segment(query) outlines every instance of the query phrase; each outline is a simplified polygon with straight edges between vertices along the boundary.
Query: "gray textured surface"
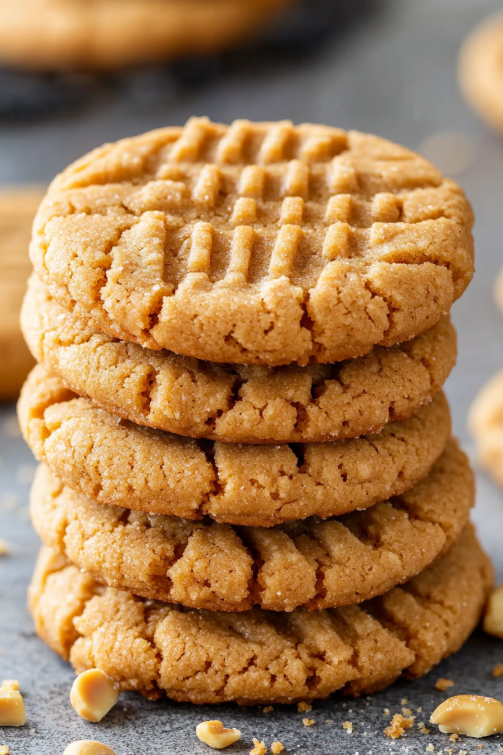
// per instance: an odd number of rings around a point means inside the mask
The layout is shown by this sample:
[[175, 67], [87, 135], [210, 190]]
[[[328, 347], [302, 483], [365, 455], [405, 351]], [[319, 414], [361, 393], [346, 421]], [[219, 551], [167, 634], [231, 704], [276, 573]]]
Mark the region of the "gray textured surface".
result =
[[[466, 427], [466, 411], [478, 389], [503, 363], [503, 316], [499, 315], [492, 300], [492, 283], [503, 261], [501, 250], [503, 191], [503, 141], [488, 133], [466, 109], [456, 88], [455, 63], [460, 42], [477, 21], [501, 6], [497, 0], [381, 0], [381, 14], [360, 24], [359, 28], [296, 68], [272, 70], [269, 75], [229, 75], [212, 83], [207, 90], [181, 96], [166, 95], [166, 101], [150, 96], [144, 102], [116, 99], [76, 119], [0, 129], [0, 182], [47, 181], [70, 161], [101, 142], [166, 124], [180, 123], [195, 112], [226, 122], [236, 117], [319, 121], [380, 133], [414, 148], [436, 132], [453, 132], [468, 135], [476, 150], [471, 167], [458, 177], [473, 202], [477, 216], [477, 275], [467, 294], [455, 307], [454, 318], [459, 331], [460, 359], [448, 385], [456, 431], [469, 453], [473, 449]], [[503, 680], [490, 677], [494, 663], [503, 662], [503, 644], [477, 633], [462, 651], [424, 679], [412, 684], [403, 682], [372, 698], [349, 702], [338, 696], [314, 706], [312, 716], [317, 723], [310, 729], [303, 728], [301, 715], [288, 707], [270, 714], [228, 706], [216, 710], [169, 703], [150, 704], [133, 695], [123, 696], [114, 711], [98, 726], [85, 723], [74, 714], [67, 699], [73, 672], [35, 638], [25, 604], [25, 594], [38, 544], [27, 518], [27, 499], [34, 462], [17, 432], [12, 407], [0, 409], [0, 536], [13, 545], [11, 555], [0, 562], [0, 677], [19, 677], [25, 695], [29, 724], [21, 730], [0, 730], [0, 744], [9, 744], [12, 755], [58, 755], [73, 738], [96, 738], [112, 746], [118, 755], [186, 755], [210, 752], [194, 738], [195, 724], [205, 718], [217, 716], [243, 730], [243, 740], [227, 752], [249, 752], [253, 735], [267, 742], [282, 740], [288, 753], [329, 755], [397, 752], [423, 753], [430, 742], [439, 750], [478, 752], [476, 740], [452, 744], [445, 735], [413, 732], [393, 743], [382, 735], [387, 719], [382, 710], [400, 711], [402, 698], [407, 697], [411, 708], [423, 707], [417, 719], [426, 721], [434, 708], [446, 695], [432, 689], [439, 675], [455, 679], [454, 692], [482, 693], [503, 698]], [[476, 520], [484, 543], [495, 560], [499, 579], [503, 580], [503, 493], [498, 491], [484, 474], [479, 473]], [[498, 753], [503, 737], [484, 741], [484, 752]], [[354, 722], [354, 734], [350, 737], [341, 728], [345, 719]]]

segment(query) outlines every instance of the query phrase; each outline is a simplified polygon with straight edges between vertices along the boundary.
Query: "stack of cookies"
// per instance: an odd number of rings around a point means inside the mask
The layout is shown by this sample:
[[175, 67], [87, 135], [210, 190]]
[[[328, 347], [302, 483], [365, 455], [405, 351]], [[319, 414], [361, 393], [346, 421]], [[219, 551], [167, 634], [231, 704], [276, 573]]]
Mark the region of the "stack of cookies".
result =
[[38, 364], [25, 385], [18, 409], [23, 433], [41, 464], [32, 489], [31, 514], [44, 546], [29, 593], [38, 634], [79, 671], [101, 667], [124, 688], [200, 703], [236, 700], [241, 703], [287, 702], [325, 697], [339, 688], [352, 695], [382, 689], [402, 674], [416, 678], [461, 646], [478, 622], [492, 582], [492, 570], [468, 520], [474, 497], [473, 477], [466, 458], [451, 435], [450, 413], [442, 387], [456, 360], [456, 337], [447, 312], [469, 283], [473, 272], [472, 212], [461, 190], [419, 156], [377, 137], [320, 126], [238, 121], [228, 127], [193, 118], [184, 128], [168, 128], [100, 148], [71, 166], [52, 183], [35, 222], [31, 253], [35, 269], [24, 303], [21, 325]]

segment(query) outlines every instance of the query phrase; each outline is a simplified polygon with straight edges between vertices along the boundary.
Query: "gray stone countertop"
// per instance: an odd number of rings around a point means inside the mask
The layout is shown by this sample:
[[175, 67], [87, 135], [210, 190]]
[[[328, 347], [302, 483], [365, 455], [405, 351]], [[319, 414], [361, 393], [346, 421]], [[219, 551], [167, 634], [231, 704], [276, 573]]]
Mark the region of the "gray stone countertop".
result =
[[[454, 320], [459, 332], [459, 361], [447, 385], [457, 435], [477, 465], [466, 423], [467, 408], [483, 383], [503, 365], [503, 315], [498, 313], [492, 297], [492, 285], [503, 260], [503, 140], [487, 131], [465, 107], [456, 85], [456, 56], [462, 40], [478, 21], [502, 7], [498, 0], [378, 0], [376, 12], [367, 16], [343, 36], [336, 37], [315, 54], [288, 65], [272, 65], [269, 71], [234, 70], [212, 79], [206, 87], [184, 92], [148, 93], [149, 76], [125, 95], [117, 92], [76, 116], [28, 124], [0, 126], [0, 183], [27, 182], [46, 183], [70, 161], [103, 142], [164, 125], [183, 123], [192, 114], [205, 114], [224, 123], [236, 117], [319, 122], [381, 134], [415, 149], [443, 132], [461, 135], [472, 152], [464, 171], [455, 176], [467, 191], [476, 211], [477, 274], [466, 295], [454, 306]], [[217, 717], [243, 731], [242, 741], [226, 752], [245, 753], [252, 748], [252, 738], [283, 742], [286, 755], [374, 755], [391, 752], [424, 753], [431, 742], [435, 751], [479, 753], [477, 739], [454, 743], [434, 730], [426, 736], [416, 728], [397, 741], [388, 740], [382, 733], [389, 719], [383, 711], [400, 712], [404, 697], [419, 720], [427, 721], [435, 706], [450, 694], [433, 689], [438, 676], [453, 678], [455, 685], [450, 692], [483, 694], [503, 698], [503, 680], [490, 676], [495, 663], [503, 662], [503, 643], [477, 632], [463, 650], [419, 682], [399, 682], [383, 693], [353, 702], [338, 695], [313, 705], [314, 726], [306, 729], [296, 708], [278, 707], [271, 713], [229, 705], [216, 709], [168, 702], [150, 703], [135, 695], [125, 695], [101, 725], [88, 724], [75, 715], [67, 698], [74, 673], [36, 638], [26, 606], [26, 590], [39, 545], [28, 518], [28, 494], [35, 463], [19, 434], [13, 406], [0, 407], [0, 537], [11, 545], [10, 555], [0, 560], [0, 678], [20, 678], [29, 720], [23, 729], [0, 729], [0, 744], [8, 744], [12, 755], [59, 755], [73, 739], [97, 739], [111, 746], [118, 755], [199, 755], [210, 751], [195, 738], [195, 726], [201, 720]], [[474, 516], [482, 539], [494, 560], [499, 581], [503, 581], [503, 493], [478, 469], [478, 505]], [[483, 752], [500, 753], [503, 736], [483, 741]], [[355, 733], [348, 735], [341, 726], [346, 719], [353, 723]]]

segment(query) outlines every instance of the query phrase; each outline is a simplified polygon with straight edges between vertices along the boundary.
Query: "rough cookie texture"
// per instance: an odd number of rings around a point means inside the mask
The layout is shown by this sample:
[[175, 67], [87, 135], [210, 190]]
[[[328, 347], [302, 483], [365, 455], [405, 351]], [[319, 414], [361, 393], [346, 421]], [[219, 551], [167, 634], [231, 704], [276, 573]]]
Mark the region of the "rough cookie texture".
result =
[[450, 413], [444, 394], [440, 393], [411, 419], [386, 425], [380, 434], [326, 443], [272, 446], [227, 444], [205, 440], [198, 441], [135, 425], [94, 407], [89, 400], [75, 397], [56, 377], [50, 377], [42, 366], [37, 366], [26, 381], [19, 403], [19, 419], [24, 436], [38, 459], [46, 462], [57, 476], [71, 488], [99, 502], [157, 514], [172, 514], [196, 520], [205, 514], [220, 522], [268, 527], [278, 523], [318, 515], [324, 518], [364, 508], [404, 492], [425, 476], [442, 453], [450, 436]]
[[289, 0], [149, 0], [100, 0], [76, 2], [72, 0], [24, 0], [16, 4], [8, 0], [0, 0], [0, 60], [26, 68], [50, 70], [79, 67], [105, 69], [197, 53], [203, 54], [227, 47], [253, 31], [274, 11], [287, 4]]
[[283, 615], [256, 608], [244, 613], [211, 612], [181, 608], [141, 599], [112, 588], [104, 588], [48, 549], [43, 549], [30, 589], [30, 603], [38, 635], [80, 672], [92, 667], [101, 668], [125, 689], [134, 689], [154, 698], [164, 692], [173, 699], [198, 703], [216, 703], [234, 700], [240, 703], [275, 703], [326, 697], [341, 687], [347, 694], [358, 695], [384, 688], [403, 673], [410, 677], [420, 676], [462, 645], [477, 624], [494, 579], [491, 564], [477, 542], [470, 524], [464, 531], [457, 545], [433, 567], [382, 597], [358, 606], [311, 612], [300, 609]]
[[43, 196], [43, 189], [4, 187], [0, 192], [0, 298], [1, 306], [0, 329], [0, 400], [9, 400], [17, 398], [22, 385], [34, 363], [33, 359], [24, 342], [19, 324], [19, 316], [28, 278], [32, 269], [28, 252], [33, 220]]
[[163, 348], [205, 360], [251, 364], [328, 363], [367, 354], [375, 344], [390, 346], [413, 337], [436, 324], [466, 288], [473, 274], [472, 211], [461, 189], [418, 155], [375, 136], [309, 124], [295, 127], [289, 122], [255, 124], [239, 120], [228, 128], [202, 119], [191, 119], [185, 128], [168, 128], [102, 147], [76, 162], [54, 180], [35, 222], [31, 253], [36, 270], [61, 305], [86, 320], [90, 327], [156, 350]]
[[52, 297], [37, 277], [32, 276], [22, 311], [22, 329], [33, 355], [50, 371], [59, 375], [67, 387], [106, 410], [140, 424], [192, 437], [202, 437], [229, 442], [271, 443], [323, 441], [380, 432], [386, 423], [410, 418], [440, 390], [456, 361], [456, 333], [448, 317], [444, 318], [434, 327], [412, 340], [391, 348], [376, 347], [365, 357], [330, 365], [312, 364], [302, 368], [292, 365], [285, 367], [219, 365], [176, 355], [172, 352], [155, 352], [93, 331], [80, 319], [64, 310]]
[[488, 470], [499, 485], [503, 487], [503, 371], [496, 374], [482, 389], [472, 405], [469, 416], [469, 425], [477, 444], [480, 463]]
[[501, 60], [503, 53], [503, 16], [499, 14], [488, 18], [469, 36], [462, 49], [459, 64], [459, 78], [461, 89], [468, 103], [481, 118], [487, 124], [501, 133], [503, 129], [503, 72], [501, 64]]
[[31, 493], [31, 516], [34, 526], [44, 543], [102, 583], [146, 597], [211, 610], [243, 611], [255, 604], [275, 611], [290, 611], [302, 605], [312, 610], [356, 603], [381, 594], [423, 570], [455, 543], [467, 521], [475, 498], [473, 475], [463, 453], [452, 440], [425, 480], [403, 495], [335, 520], [324, 521], [317, 518], [282, 525], [269, 529], [246, 527], [236, 528], [212, 522], [197, 523], [179, 518], [145, 514], [97, 503], [65, 486], [43, 464], [38, 470]]

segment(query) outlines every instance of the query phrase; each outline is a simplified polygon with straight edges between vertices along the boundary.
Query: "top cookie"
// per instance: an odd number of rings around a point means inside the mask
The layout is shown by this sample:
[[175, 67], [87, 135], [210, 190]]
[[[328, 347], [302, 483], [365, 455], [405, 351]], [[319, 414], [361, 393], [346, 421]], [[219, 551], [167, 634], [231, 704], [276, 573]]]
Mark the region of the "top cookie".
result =
[[57, 70], [77, 67], [96, 68], [111, 68], [175, 57], [195, 53], [206, 53], [221, 50], [253, 31], [275, 10], [287, 4], [288, 0], [151, 0], [97, 0], [91, 2], [68, 0], [23, 0], [15, 4], [10, 0], [0, 0], [0, 60], [27, 68]]
[[37, 272], [61, 305], [86, 321], [93, 329], [158, 350], [162, 348], [210, 361], [274, 365], [315, 362], [327, 363], [363, 355], [377, 344], [389, 346], [411, 338], [435, 324], [462, 293], [473, 276], [472, 211], [461, 189], [418, 155], [375, 136], [307, 124], [295, 127], [289, 122], [255, 124], [239, 120], [229, 127], [213, 124], [206, 119], [191, 119], [184, 128], [168, 128], [102, 147], [73, 164], [54, 181], [36, 219], [30, 253]]

